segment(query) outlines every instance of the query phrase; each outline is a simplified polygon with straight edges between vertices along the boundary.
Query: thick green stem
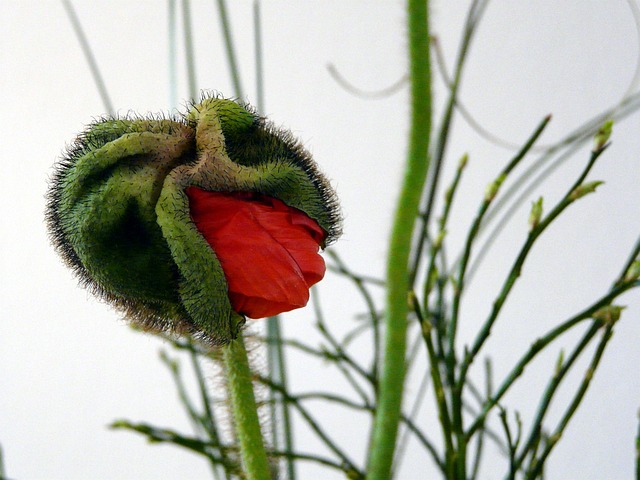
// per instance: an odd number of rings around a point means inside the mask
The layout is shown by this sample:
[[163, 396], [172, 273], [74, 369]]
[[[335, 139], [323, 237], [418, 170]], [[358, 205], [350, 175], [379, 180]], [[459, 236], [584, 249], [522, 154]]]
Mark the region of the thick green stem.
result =
[[236, 432], [239, 440], [243, 466], [248, 480], [267, 480], [271, 479], [269, 466], [259, 422], [252, 380], [252, 376], [242, 335], [222, 349], [230, 395], [231, 409], [233, 413]]
[[379, 394], [379, 402], [374, 424], [374, 432], [368, 468], [368, 478], [386, 480], [390, 479], [400, 416], [404, 385], [409, 281], [408, 264], [414, 227], [417, 216], [420, 199], [429, 165], [428, 156], [429, 140], [431, 129], [431, 98], [428, 13], [428, 0], [408, 0], [408, 20], [412, 111], [410, 139], [405, 177], [396, 211], [390, 243], [387, 266], [387, 297], [385, 345]]

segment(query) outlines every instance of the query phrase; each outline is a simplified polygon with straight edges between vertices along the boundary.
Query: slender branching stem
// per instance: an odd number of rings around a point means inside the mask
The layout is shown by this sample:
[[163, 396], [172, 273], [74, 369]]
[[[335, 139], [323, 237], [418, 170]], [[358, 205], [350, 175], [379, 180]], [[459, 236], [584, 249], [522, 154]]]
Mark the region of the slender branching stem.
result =
[[432, 325], [422, 315], [420, 307], [414, 294], [411, 296], [414, 310], [420, 322], [422, 329], [422, 335], [427, 349], [430, 373], [434, 387], [434, 392], [445, 448], [445, 472], [448, 478], [452, 478], [454, 471], [453, 454], [454, 450], [453, 437], [453, 430], [451, 424], [451, 418], [448, 407], [443, 383], [440, 371], [440, 363], [435, 350], [432, 339]]
[[540, 475], [547, 458], [562, 436], [568, 424], [578, 408], [584, 397], [602, 357], [605, 349], [612, 335], [613, 323], [606, 325], [604, 332], [595, 352], [591, 362], [579, 387], [572, 401], [562, 417], [557, 427], [550, 437], [544, 449], [537, 460], [533, 463], [530, 469], [527, 473], [527, 478], [534, 479]]
[[[481, 328], [472, 346], [467, 352], [461, 366], [458, 384], [463, 386], [468, 369], [489, 336], [493, 325], [497, 318], [512, 289], [520, 275], [522, 267], [531, 249], [536, 241], [551, 223], [571, 204], [576, 200], [575, 191], [584, 181], [597, 159], [606, 148], [602, 148], [592, 153], [589, 161], [579, 177], [569, 189], [564, 197], [544, 219], [530, 231], [526, 241], [520, 251], [494, 304], [490, 315]], [[461, 267], [466, 264], [464, 255]], [[454, 309], [456, 304], [454, 301]]]
[[[466, 442], [464, 436], [464, 428], [462, 418], [462, 405], [463, 387], [465, 383], [466, 371], [464, 362], [460, 376], [456, 381], [455, 374], [457, 363], [455, 351], [455, 341], [461, 300], [465, 285], [466, 268], [471, 255], [473, 245], [485, 214], [496, 195], [501, 185], [511, 172], [523, 159], [543, 132], [551, 117], [547, 116], [539, 125], [522, 148], [512, 159], [493, 182], [489, 185], [483, 201], [469, 231], [460, 264], [454, 291], [448, 335], [448, 343], [446, 363], [448, 383], [451, 387], [453, 428], [457, 439], [457, 475], [461, 478], [466, 478]], [[509, 278], [512, 283], [517, 275], [513, 274]], [[519, 274], [519, 266], [517, 262], [514, 267]], [[464, 361], [469, 357], [468, 352]]]
[[530, 429], [529, 435], [516, 461], [516, 467], [520, 468], [527, 455], [531, 453], [538, 441], [538, 437], [542, 434], [543, 428], [543, 421], [556, 391], [567, 374], [578, 358], [590, 343], [602, 326], [602, 322], [598, 321], [594, 321], [566, 360], [560, 358], [559, 363], [543, 394]]
[[[470, 478], [473, 480], [477, 479], [479, 474], [482, 457], [482, 453], [484, 444], [484, 440], [486, 435], [486, 431], [483, 419], [476, 441], [476, 448]], [[485, 398], [491, 398], [493, 394], [493, 372], [491, 360], [488, 357], [485, 361]]]
[[451, 208], [463, 171], [467, 165], [468, 157], [466, 153], [461, 159], [458, 164], [454, 178], [451, 184], [446, 191], [444, 201], [443, 212], [438, 222], [438, 233], [435, 241], [431, 242], [431, 247], [429, 263], [425, 277], [424, 288], [424, 299], [425, 307], [429, 306], [428, 300], [437, 280], [436, 261], [441, 251], [446, 233], [446, 229]]
[[285, 387], [277, 384], [265, 377], [258, 376], [257, 381], [266, 385], [271, 389], [275, 390], [281, 393], [285, 402], [289, 404], [298, 411], [298, 412], [329, 450], [338, 456], [343, 463], [343, 470], [347, 472], [354, 472], [360, 478], [364, 478], [364, 474], [355, 466], [355, 464], [332, 438], [328, 434], [303, 405], [299, 402], [295, 396], [291, 395]]
[[[221, 444], [217, 430], [217, 425], [214, 420], [212, 411], [210, 416], [205, 414], [198, 413], [189, 396], [183, 381], [178, 362], [169, 358], [164, 351], [161, 354], [161, 359], [170, 370], [175, 385], [182, 405], [188, 414], [194, 428], [199, 433], [204, 432], [214, 444]], [[220, 464], [209, 452], [208, 457], [211, 463], [213, 476], [215, 480], [219, 480], [220, 476], [218, 471]], [[224, 452], [220, 451], [220, 455], [224, 458]], [[201, 385], [198, 378], [199, 388], [202, 389]], [[195, 358], [195, 353], [193, 350], [192, 354]], [[228, 472], [226, 472], [228, 480], [229, 479]]]
[[364, 281], [349, 270], [342, 260], [334, 250], [327, 250], [327, 254], [335, 261], [340, 272], [352, 281], [365, 302], [370, 319], [373, 335], [373, 359], [371, 369], [371, 378], [378, 378], [378, 369], [380, 353], [380, 319], [374, 302], [373, 297]]
[[426, 202], [422, 216], [422, 226], [411, 264], [410, 275], [410, 285], [413, 286], [422, 256], [422, 250], [427, 237], [430, 224], [430, 219], [440, 175], [444, 161], [446, 149], [453, 119], [454, 109], [457, 103], [458, 91], [461, 82], [463, 69], [472, 39], [483, 11], [488, 2], [484, 0], [474, 0], [469, 9], [455, 67], [454, 79], [450, 87], [450, 93], [435, 144], [435, 152], [433, 156], [433, 167], [430, 173], [430, 177], [426, 195]]
[[529, 349], [520, 359], [512, 369], [495, 393], [489, 397], [481, 412], [467, 431], [467, 437], [470, 438], [482, 425], [487, 415], [506, 393], [517, 379], [523, 374], [526, 367], [535, 357], [551, 343], [559, 337], [580, 323], [591, 318], [594, 313], [601, 308], [609, 304], [616, 298], [628, 290], [636, 286], [632, 281], [615, 287], [608, 293], [579, 313], [557, 326], [534, 342]]

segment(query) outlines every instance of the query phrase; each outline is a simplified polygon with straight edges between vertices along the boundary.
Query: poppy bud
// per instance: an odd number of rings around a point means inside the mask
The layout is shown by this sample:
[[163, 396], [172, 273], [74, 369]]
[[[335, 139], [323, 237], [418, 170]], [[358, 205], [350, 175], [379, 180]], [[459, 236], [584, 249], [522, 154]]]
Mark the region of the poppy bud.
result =
[[48, 195], [47, 222], [54, 246], [84, 284], [95, 294], [117, 307], [135, 324], [147, 330], [191, 334], [210, 344], [224, 344], [235, 338], [246, 317], [262, 318], [306, 305], [309, 289], [324, 276], [324, 262], [317, 252], [340, 235], [340, 214], [335, 193], [306, 150], [286, 131], [277, 129], [245, 105], [217, 97], [205, 97], [183, 117], [171, 119], [146, 118], [105, 118], [94, 123], [79, 137], [56, 166]]

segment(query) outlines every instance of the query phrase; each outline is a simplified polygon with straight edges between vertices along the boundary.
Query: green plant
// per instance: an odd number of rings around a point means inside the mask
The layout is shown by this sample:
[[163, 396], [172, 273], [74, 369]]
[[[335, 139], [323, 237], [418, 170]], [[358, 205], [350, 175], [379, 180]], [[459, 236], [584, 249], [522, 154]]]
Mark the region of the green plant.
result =
[[[254, 370], [253, 381], [269, 392], [258, 401], [270, 412], [265, 445], [272, 469], [295, 479], [296, 461], [312, 461], [342, 473], [349, 478], [390, 479], [398, 469], [405, 438], [398, 436], [399, 425], [428, 453], [444, 479], [479, 478], [484, 445], [492, 441], [504, 453], [506, 478], [542, 478], [546, 462], [582, 401], [623, 310], [615, 301], [624, 293], [639, 286], [640, 239], [636, 242], [608, 291], [536, 339], [500, 382], [494, 382], [490, 361], [485, 363], [486, 388], [481, 389], [473, 382], [469, 371], [477, 364], [530, 255], [542, 235], [569, 208], [601, 184], [588, 176], [607, 147], [614, 117], [616, 122], [638, 109], [638, 94], [628, 96], [620, 105], [597, 116], [554, 145], [542, 148], [537, 160], [515, 178], [523, 163], [528, 161], [551, 118], [544, 118], [486, 189], [456, 261], [448, 261], [448, 222], [468, 159], [465, 155], [459, 162], [440, 206], [436, 195], [447, 160], [447, 150], [453, 118], [460, 106], [459, 87], [471, 44], [488, 2], [473, 0], [468, 14], [452, 78], [443, 72], [449, 92], [441, 118], [432, 122], [432, 91], [431, 52], [438, 60], [438, 44], [429, 37], [428, 3], [409, 1], [407, 6], [411, 99], [411, 127], [405, 175], [390, 239], [387, 276], [383, 281], [353, 272], [335, 249], [328, 250], [332, 270], [352, 282], [367, 306], [365, 316], [342, 338], [333, 333], [319, 302], [314, 302], [317, 330], [325, 342], [320, 347], [282, 336], [278, 318], [268, 319], [267, 335], [247, 338], [270, 360], [266, 371]], [[228, 398], [212, 399], [201, 368], [222, 362], [219, 354], [187, 339], [168, 339], [175, 349], [188, 352], [200, 386], [198, 408], [185, 389], [179, 365], [165, 354], [162, 359], [169, 367], [186, 410], [196, 429], [193, 436], [142, 423], [119, 420], [112, 426], [135, 431], [155, 442], [169, 442], [202, 455], [211, 462], [214, 479], [246, 475], [250, 478], [266, 478], [265, 465], [252, 470], [251, 458], [263, 458], [257, 440], [247, 441], [241, 431], [230, 435], [219, 413], [238, 404], [232, 388]], [[470, 344], [460, 350], [460, 314], [464, 297], [483, 254], [514, 210], [506, 210], [510, 199], [515, 206], [531, 198], [531, 192], [555, 167], [590, 141], [595, 143], [579, 176], [567, 185], [566, 193], [548, 208], [542, 198], [533, 203], [529, 219], [530, 228], [493, 302], [493, 306]], [[502, 404], [505, 396], [531, 363], [556, 340], [570, 332], [581, 332], [578, 341], [560, 356], [529, 425]], [[335, 366], [360, 400], [327, 392], [292, 393], [286, 377], [285, 351], [292, 348]], [[320, 398], [325, 406], [351, 408], [371, 415], [369, 458], [356, 460], [323, 427], [306, 401]], [[426, 358], [440, 427], [438, 444], [417, 420], [418, 409], [404, 411], [406, 371], [417, 365], [420, 353]], [[569, 374], [583, 357], [589, 357], [587, 369], [556, 423], [548, 419], [549, 406]], [[291, 417], [295, 411], [330, 452], [330, 457], [298, 451], [291, 433]], [[224, 1], [218, 1], [237, 97], [242, 94]], [[368, 335], [373, 343], [371, 358], [361, 359], [349, 353], [353, 341]], [[386, 291], [385, 307], [380, 311], [375, 302], [379, 287]], [[498, 416], [500, 431], [488, 422], [491, 416]], [[493, 225], [494, 229], [480, 245], [481, 235]], [[189, 16], [185, 15], [185, 32], [189, 38]], [[193, 52], [185, 53], [193, 71]], [[191, 96], [195, 97], [195, 82], [191, 80]], [[260, 26], [259, 13], [256, 9], [256, 25]], [[420, 386], [417, 396], [422, 395], [426, 387]], [[547, 163], [547, 170], [534, 176]]]

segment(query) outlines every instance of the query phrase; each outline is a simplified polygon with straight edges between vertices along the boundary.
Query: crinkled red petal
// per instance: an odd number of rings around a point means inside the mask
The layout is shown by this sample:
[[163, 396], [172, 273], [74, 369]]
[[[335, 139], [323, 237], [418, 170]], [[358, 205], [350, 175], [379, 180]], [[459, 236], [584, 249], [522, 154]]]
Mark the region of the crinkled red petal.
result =
[[213, 249], [224, 270], [229, 289], [229, 297], [234, 310], [251, 318], [263, 318], [305, 306], [309, 298], [309, 288], [323, 278], [325, 271], [324, 261], [318, 253], [319, 245], [327, 235], [322, 228], [302, 211], [288, 206], [278, 199], [250, 192], [209, 192], [196, 187], [189, 187], [186, 191], [189, 198], [191, 216], [198, 229]]

